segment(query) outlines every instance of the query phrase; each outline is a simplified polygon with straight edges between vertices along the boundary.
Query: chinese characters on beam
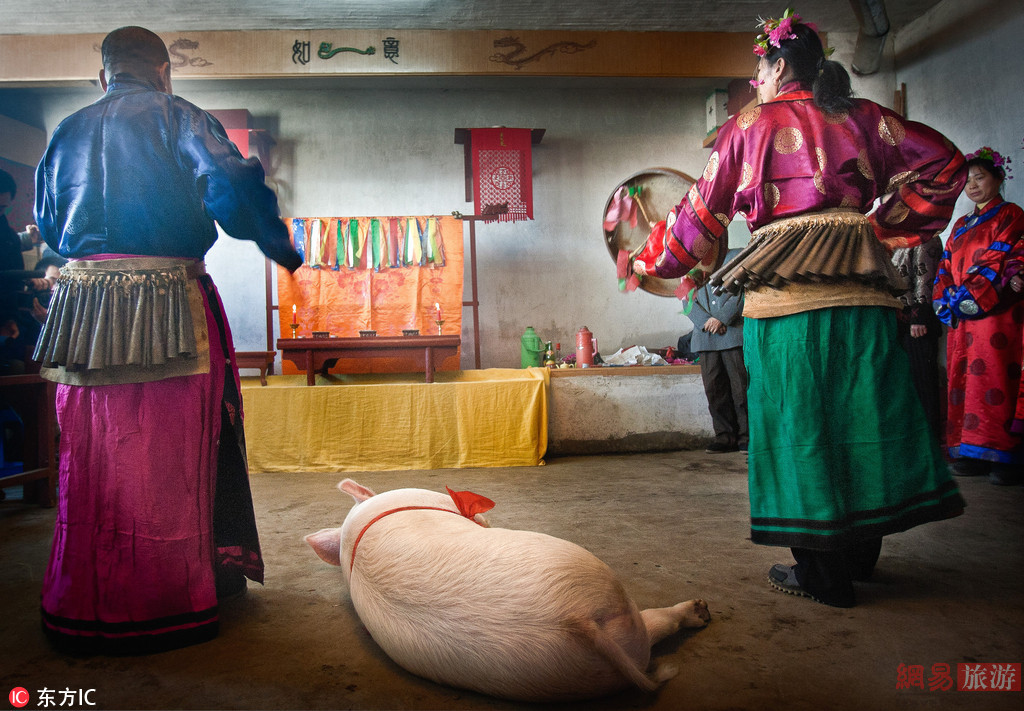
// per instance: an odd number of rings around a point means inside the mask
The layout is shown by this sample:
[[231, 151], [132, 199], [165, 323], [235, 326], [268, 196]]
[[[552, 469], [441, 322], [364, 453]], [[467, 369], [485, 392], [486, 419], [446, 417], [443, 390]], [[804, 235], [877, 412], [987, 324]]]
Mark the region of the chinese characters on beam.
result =
[[[346, 53], [367, 56], [373, 56], [377, 54], [377, 47], [372, 45], [364, 48], [349, 47], [345, 46], [336, 47], [333, 42], [320, 42], [317, 54], [318, 59], [326, 61], [341, 53]], [[292, 46], [292, 64], [307, 65], [312, 59], [311, 42], [296, 39]], [[389, 61], [394, 64], [398, 64], [399, 52], [399, 40], [391, 36], [381, 39], [381, 47], [383, 59]]]

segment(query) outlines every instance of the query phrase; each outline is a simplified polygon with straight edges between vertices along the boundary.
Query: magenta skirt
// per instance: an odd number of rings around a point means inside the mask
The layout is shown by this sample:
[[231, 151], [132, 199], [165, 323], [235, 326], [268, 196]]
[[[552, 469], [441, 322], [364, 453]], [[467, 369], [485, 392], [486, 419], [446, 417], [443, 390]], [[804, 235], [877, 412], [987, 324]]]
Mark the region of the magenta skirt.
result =
[[241, 417], [240, 404], [226, 407], [225, 390], [236, 384], [236, 369], [225, 367], [234, 354], [219, 298], [209, 279], [203, 285], [210, 339], [210, 373], [151, 382], [90, 387], [57, 385], [57, 408], [61, 436], [58, 509], [51, 554], [43, 585], [42, 612], [44, 630], [54, 642], [84, 651], [127, 652], [155, 651], [208, 640], [218, 632], [217, 574], [226, 567], [262, 582], [262, 568], [243, 455], [233, 457], [241, 462], [245, 498], [255, 546], [216, 540], [214, 518], [222, 424]]

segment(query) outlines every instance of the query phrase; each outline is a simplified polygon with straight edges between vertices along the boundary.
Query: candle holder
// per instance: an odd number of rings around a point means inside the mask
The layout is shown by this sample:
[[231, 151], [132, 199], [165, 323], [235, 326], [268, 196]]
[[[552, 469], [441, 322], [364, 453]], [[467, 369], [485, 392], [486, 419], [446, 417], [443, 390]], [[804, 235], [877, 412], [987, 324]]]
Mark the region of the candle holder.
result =
[[296, 339], [297, 337], [297, 331], [299, 324], [297, 323], [290, 324], [290, 325], [292, 332], [292, 339]]
[[442, 325], [446, 322], [443, 320], [434, 320], [437, 325], [437, 333], [439, 336], [442, 335]]

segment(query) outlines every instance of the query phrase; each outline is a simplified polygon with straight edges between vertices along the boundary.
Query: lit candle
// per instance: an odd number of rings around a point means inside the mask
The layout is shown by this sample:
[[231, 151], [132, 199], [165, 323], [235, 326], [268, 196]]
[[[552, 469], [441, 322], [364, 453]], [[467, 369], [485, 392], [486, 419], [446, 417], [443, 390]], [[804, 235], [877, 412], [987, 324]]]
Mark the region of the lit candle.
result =
[[439, 304], [440, 303], [435, 302], [436, 318], [437, 322], [442, 320], [442, 310]]
[[297, 324], [297, 305], [293, 303], [292, 310], [292, 323], [293, 325]]

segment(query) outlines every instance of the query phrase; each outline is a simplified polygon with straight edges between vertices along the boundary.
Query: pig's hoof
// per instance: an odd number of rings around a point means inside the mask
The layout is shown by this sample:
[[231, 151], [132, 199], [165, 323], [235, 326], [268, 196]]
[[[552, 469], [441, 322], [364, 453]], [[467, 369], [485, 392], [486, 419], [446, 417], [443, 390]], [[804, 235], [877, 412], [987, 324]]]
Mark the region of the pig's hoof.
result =
[[699, 628], [707, 625], [711, 618], [706, 602], [701, 599], [695, 599], [678, 604], [677, 608], [683, 613], [680, 622], [680, 627], [693, 628]]
[[677, 676], [678, 674], [678, 669], [676, 666], [669, 664], [661, 664], [656, 667], [652, 676], [655, 682], [659, 684], [663, 683]]

